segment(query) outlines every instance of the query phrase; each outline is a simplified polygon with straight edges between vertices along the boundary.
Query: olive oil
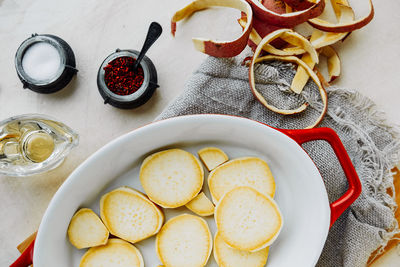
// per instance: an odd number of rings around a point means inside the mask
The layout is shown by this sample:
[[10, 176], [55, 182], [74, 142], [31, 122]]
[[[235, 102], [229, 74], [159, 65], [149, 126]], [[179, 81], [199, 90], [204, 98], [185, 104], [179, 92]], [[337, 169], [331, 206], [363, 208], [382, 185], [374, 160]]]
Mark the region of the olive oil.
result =
[[0, 126], [0, 174], [3, 170], [5, 174], [11, 174], [19, 176], [24, 175], [26, 171], [36, 173], [42, 168], [52, 164], [58, 160], [58, 165], [66, 155], [72, 147], [76, 146], [78, 142], [78, 135], [65, 125], [59, 122], [35, 115], [29, 116], [24, 114], [23, 116], [15, 117], [3, 122]]

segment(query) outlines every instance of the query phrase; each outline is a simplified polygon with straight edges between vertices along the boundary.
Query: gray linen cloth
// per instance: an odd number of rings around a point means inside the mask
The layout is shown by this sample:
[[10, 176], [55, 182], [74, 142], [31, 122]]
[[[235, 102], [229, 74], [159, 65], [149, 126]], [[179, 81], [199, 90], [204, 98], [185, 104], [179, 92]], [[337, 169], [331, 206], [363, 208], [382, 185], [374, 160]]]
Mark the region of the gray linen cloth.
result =
[[[328, 111], [320, 126], [333, 128], [338, 134], [343, 142], [362, 182], [363, 189], [360, 197], [344, 213], [332, 227], [317, 266], [347, 266], [352, 267], [365, 266], [371, 253], [385, 244], [399, 230], [394, 217], [395, 201], [387, 193], [388, 188], [393, 189], [393, 178], [390, 171], [399, 161], [400, 146], [394, 129], [385, 124], [381, 114], [376, 111], [373, 102], [354, 91], [330, 87], [328, 91], [329, 102]], [[222, 59], [208, 57], [188, 81], [182, 94], [175, 99], [157, 119], [162, 119], [181, 115], [209, 113], [228, 114], [250, 118], [280, 128], [303, 128], [311, 124], [318, 115], [322, 107], [317, 88], [313, 81], [308, 82], [302, 95], [290, 94], [289, 87], [296, 68], [291, 64], [280, 62], [274, 62], [258, 65], [255, 70], [257, 87], [269, 102], [281, 108], [293, 108], [304, 102], [311, 104], [304, 113], [296, 115], [281, 115], [270, 111], [260, 104], [253, 96], [250, 90], [248, 80], [248, 68], [241, 65], [242, 57]], [[303, 146], [315, 162], [324, 178], [330, 201], [334, 201], [346, 191], [347, 183], [342, 170], [331, 148], [323, 140], [304, 144]]]

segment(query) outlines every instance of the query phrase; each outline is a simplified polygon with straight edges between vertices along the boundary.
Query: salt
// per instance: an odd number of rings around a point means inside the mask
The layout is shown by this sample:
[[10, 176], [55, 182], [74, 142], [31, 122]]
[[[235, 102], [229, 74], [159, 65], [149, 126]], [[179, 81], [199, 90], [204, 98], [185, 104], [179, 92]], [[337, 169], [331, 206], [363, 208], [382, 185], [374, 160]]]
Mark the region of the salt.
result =
[[22, 66], [25, 73], [31, 78], [35, 80], [44, 81], [53, 80], [51, 79], [55, 78], [59, 70], [61, 63], [61, 58], [59, 53], [57, 49], [52, 45], [46, 42], [37, 42], [30, 46], [25, 52], [22, 59]]

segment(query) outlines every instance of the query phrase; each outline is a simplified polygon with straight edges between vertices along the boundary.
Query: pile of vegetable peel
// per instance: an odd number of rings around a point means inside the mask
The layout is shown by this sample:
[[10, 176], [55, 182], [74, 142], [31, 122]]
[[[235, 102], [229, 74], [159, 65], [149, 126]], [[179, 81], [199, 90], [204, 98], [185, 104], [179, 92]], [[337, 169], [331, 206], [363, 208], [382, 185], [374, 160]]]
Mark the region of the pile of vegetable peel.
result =
[[[212, 7], [230, 7], [241, 11], [241, 17], [237, 20], [243, 31], [239, 37], [230, 41], [219, 41], [200, 38], [192, 38], [196, 49], [206, 54], [216, 57], [232, 57], [241, 53], [247, 45], [254, 51], [249, 68], [249, 81], [251, 90], [256, 99], [267, 108], [275, 112], [286, 115], [296, 114], [306, 110], [309, 104], [305, 103], [293, 110], [281, 109], [271, 105], [256, 89], [254, 78], [254, 65], [261, 62], [275, 60], [290, 62], [298, 65], [297, 70], [290, 87], [291, 91], [296, 94], [301, 94], [310, 77], [318, 87], [322, 102], [324, 106], [320, 115], [315, 122], [305, 128], [314, 128], [322, 121], [327, 109], [327, 95], [324, 88], [341, 75], [341, 62], [337, 52], [331, 45], [344, 40], [352, 31], [362, 28], [370, 22], [374, 15], [374, 8], [371, 0], [367, 0], [369, 7], [369, 13], [363, 17], [356, 19], [354, 11], [347, 0], [203, 0], [196, 0], [174, 14], [171, 21], [171, 32], [175, 36], [177, 22], [189, 17], [194, 13]], [[306, 38], [293, 28], [303, 23], [307, 23], [313, 27], [312, 35]], [[324, 78], [320, 70], [315, 66], [319, 63], [321, 54], [326, 58], [328, 69], [328, 79]], [[330, 22], [320, 17], [324, 17], [327, 5], [331, 5], [337, 22]]]

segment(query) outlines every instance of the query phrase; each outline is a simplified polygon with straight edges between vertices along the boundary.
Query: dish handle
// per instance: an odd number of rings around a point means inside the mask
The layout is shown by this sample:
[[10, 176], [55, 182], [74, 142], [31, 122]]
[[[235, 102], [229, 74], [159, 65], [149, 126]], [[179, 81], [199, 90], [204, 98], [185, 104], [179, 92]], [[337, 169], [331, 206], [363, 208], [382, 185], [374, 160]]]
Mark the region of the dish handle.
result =
[[27, 267], [33, 264], [33, 255], [35, 239], [29, 245], [22, 253], [18, 259], [13, 263], [9, 266], [12, 267]]
[[296, 141], [300, 145], [307, 142], [319, 140], [323, 140], [328, 142], [332, 148], [343, 170], [348, 182], [348, 190], [338, 199], [330, 204], [331, 213], [330, 228], [334, 223], [349, 206], [358, 198], [361, 193], [362, 188], [360, 180], [352, 163], [339, 137], [335, 131], [329, 128], [313, 128], [315, 129], [288, 130], [278, 129]]

